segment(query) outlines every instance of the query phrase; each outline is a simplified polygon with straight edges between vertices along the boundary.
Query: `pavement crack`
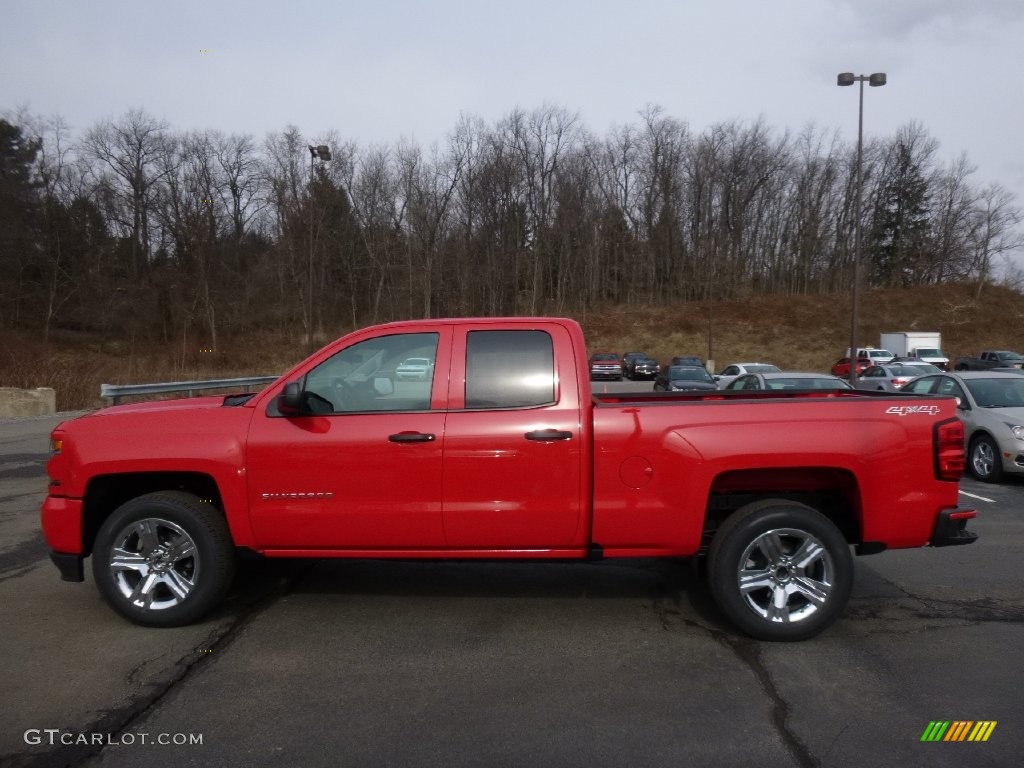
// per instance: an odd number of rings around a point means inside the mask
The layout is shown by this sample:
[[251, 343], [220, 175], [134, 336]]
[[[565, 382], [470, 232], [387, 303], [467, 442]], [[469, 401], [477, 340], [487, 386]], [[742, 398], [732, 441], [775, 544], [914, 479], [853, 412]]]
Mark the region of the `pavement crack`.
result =
[[747, 638], [736, 637], [714, 630], [715, 639], [729, 647], [736, 656], [747, 665], [758, 681], [763, 691], [773, 703], [772, 721], [776, 731], [799, 765], [805, 768], [818, 768], [821, 764], [801, 738], [788, 726], [790, 708], [772, 679], [771, 675], [761, 658], [761, 647], [758, 642]]
[[[264, 611], [292, 590], [297, 582], [312, 565], [308, 562], [305, 567], [291, 569], [284, 575], [279, 577], [271, 589], [239, 607], [232, 620], [221, 626], [213, 628], [190, 652], [178, 659], [163, 678], [145, 685], [143, 691], [122, 707], [104, 712], [92, 722], [79, 729], [76, 733], [103, 734], [105, 742], [118, 743], [122, 734], [129, 732], [182, 684], [197, 674], [221, 652], [229, 648], [259, 616]], [[102, 754], [106, 744], [62, 744], [44, 753], [28, 754], [0, 755], [0, 764], [12, 768], [74, 768]], [[129, 677], [138, 677], [149, 662], [144, 661], [129, 672]]]
[[[665, 580], [656, 587], [650, 607], [653, 611], [663, 630], [670, 631], [680, 622], [688, 628], [708, 633], [719, 644], [727, 648], [751, 671], [762, 690], [772, 704], [772, 724], [781, 741], [801, 768], [819, 768], [822, 762], [812, 754], [809, 748], [789, 725], [790, 707], [775, 684], [761, 657], [762, 642], [714, 627], [710, 618], [717, 609], [711, 606], [709, 596], [698, 586], [700, 582], [697, 571], [693, 569], [688, 573], [679, 567], [674, 573], [666, 574]], [[682, 609], [680, 596], [683, 591], [689, 596], [691, 603], [701, 616], [709, 619], [708, 624], [687, 617]]]

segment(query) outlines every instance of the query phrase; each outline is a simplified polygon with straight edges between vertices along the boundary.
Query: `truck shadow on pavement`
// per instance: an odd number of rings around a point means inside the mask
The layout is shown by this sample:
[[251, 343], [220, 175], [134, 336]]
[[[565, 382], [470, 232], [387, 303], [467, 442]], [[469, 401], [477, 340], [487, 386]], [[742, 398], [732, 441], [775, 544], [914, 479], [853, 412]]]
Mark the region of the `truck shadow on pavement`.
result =
[[577, 601], [632, 602], [655, 612], [665, 629], [676, 623], [696, 625], [713, 632], [727, 630], [728, 625], [713, 602], [705, 581], [698, 577], [689, 561], [648, 559], [611, 560], [598, 562], [522, 561], [357, 560], [353, 559], [291, 560], [254, 560], [241, 562], [239, 577], [225, 610], [231, 610], [231, 605], [252, 605], [274, 592], [291, 597], [323, 596], [325, 603], [336, 604], [331, 598], [432, 598], [446, 601], [470, 599], [552, 602]]

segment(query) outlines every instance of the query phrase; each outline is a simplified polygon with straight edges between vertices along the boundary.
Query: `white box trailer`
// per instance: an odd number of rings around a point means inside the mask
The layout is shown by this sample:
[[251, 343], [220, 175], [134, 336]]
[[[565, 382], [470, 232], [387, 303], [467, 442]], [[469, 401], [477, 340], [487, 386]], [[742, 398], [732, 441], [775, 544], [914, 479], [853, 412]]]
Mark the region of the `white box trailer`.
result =
[[890, 332], [880, 334], [880, 346], [890, 350], [898, 357], [913, 357], [940, 367], [944, 370], [948, 369], [949, 357], [942, 351], [941, 336], [940, 332]]

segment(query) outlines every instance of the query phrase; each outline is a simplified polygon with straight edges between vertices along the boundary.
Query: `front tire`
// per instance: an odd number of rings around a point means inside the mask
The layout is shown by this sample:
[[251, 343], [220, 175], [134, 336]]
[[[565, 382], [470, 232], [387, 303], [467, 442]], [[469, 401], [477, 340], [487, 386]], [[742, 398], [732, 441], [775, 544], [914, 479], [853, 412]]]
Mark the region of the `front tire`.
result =
[[226, 522], [220, 512], [190, 493], [165, 491], [147, 494], [128, 501], [105, 520], [96, 536], [92, 556], [94, 578], [103, 597], [114, 610], [134, 622], [146, 626], [171, 627], [189, 624], [205, 616], [223, 600], [234, 578], [235, 552]]
[[1001, 461], [1001, 455], [997, 446], [992, 438], [986, 435], [981, 435], [972, 440], [969, 455], [969, 465], [972, 475], [980, 481], [991, 483], [998, 482], [1002, 477], [1003, 471]]
[[828, 518], [806, 505], [780, 499], [757, 502], [742, 508], [726, 519], [713, 540], [708, 559], [709, 586], [716, 603], [731, 622], [755, 639], [778, 641], [797, 641], [815, 636], [834, 622], [842, 612], [852, 591], [853, 561], [848, 544], [840, 531]]

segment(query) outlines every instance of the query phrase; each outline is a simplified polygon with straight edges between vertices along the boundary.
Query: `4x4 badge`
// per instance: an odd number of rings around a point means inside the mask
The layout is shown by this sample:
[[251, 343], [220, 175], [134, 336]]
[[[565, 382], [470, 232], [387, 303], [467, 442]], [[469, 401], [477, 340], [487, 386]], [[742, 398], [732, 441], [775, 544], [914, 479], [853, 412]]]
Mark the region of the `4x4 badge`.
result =
[[939, 406], [935, 405], [907, 405], [905, 406], [893, 406], [888, 408], [885, 413], [902, 416], [914, 414], [938, 415], [941, 410]]

